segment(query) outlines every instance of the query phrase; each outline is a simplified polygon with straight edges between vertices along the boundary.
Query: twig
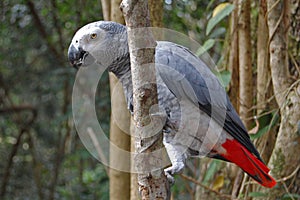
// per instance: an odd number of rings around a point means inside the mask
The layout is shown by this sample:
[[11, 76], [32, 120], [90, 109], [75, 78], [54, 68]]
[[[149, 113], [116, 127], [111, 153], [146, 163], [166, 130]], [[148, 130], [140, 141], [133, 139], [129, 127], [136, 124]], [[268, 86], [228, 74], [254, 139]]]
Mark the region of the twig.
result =
[[43, 189], [41, 175], [41, 171], [39, 166], [39, 163], [37, 159], [36, 151], [33, 140], [32, 136], [28, 130], [27, 134], [28, 138], [27, 140], [30, 148], [30, 150], [32, 157], [32, 166], [34, 171], [33, 175], [35, 183], [37, 188], [37, 192], [40, 200], [46, 199], [44, 198]]
[[[242, 191], [243, 189], [243, 185], [241, 185], [243, 177], [243, 172], [239, 169], [238, 169], [236, 177], [234, 181], [234, 183], [231, 194], [231, 198], [234, 199], [239, 196], [239, 191]], [[236, 168], [238, 167], [236, 166], [235, 166]]]
[[297, 69], [299, 76], [300, 74], [300, 68], [293, 55], [288, 51], [289, 57], [290, 57], [292, 61], [295, 66], [296, 70]]
[[[270, 47], [270, 44], [279, 26], [281, 21], [282, 21], [284, 13], [284, 12], [283, 10], [275, 26], [274, 30], [270, 36], [269, 35], [268, 45], [266, 46]], [[267, 13], [266, 16], [266, 20], [267, 22], [267, 18], [269, 14], [277, 5], [280, 1], [281, 0], [278, 0], [278, 1], [274, 3]]]
[[291, 199], [294, 200], [296, 200], [294, 198], [290, 193], [285, 183], [283, 181], [284, 190], [285, 188], [286, 192]]
[[50, 50], [55, 56], [59, 62], [59, 63], [63, 65], [65, 64], [64, 60], [62, 56], [64, 54], [59, 53], [53, 44], [51, 43], [50, 38], [47, 32], [45, 27], [42, 22], [42, 21], [39, 16], [37, 12], [34, 4], [31, 0], [27, 0], [26, 2], [29, 9], [33, 18], [33, 20], [42, 37], [46, 42]]
[[289, 175], [278, 180], [275, 181], [280, 182], [284, 182], [289, 179], [293, 177], [297, 172], [300, 168], [300, 165], [298, 165], [298, 167]]
[[[71, 129], [69, 124], [67, 120], [61, 122], [58, 133], [58, 141], [63, 141], [57, 143], [57, 148], [56, 157], [53, 170], [53, 177], [52, 181], [50, 185], [49, 200], [53, 200], [54, 199], [55, 189], [57, 184], [60, 168], [64, 158], [65, 154], [65, 150], [66, 144], [71, 133]], [[68, 106], [70, 101], [69, 92], [69, 84], [68, 80], [65, 80], [64, 85], [64, 102], [61, 109], [62, 115], [66, 115]], [[65, 133], [64, 138], [63, 135], [64, 131]]]
[[20, 112], [28, 110], [34, 112], [36, 112], [36, 110], [33, 106], [29, 105], [17, 105], [19, 106], [14, 106], [6, 108], [1, 108], [0, 110], [0, 114], [7, 113]]
[[208, 190], [216, 194], [221, 197], [223, 197], [227, 199], [231, 199], [231, 196], [226, 194], [223, 194], [203, 184], [199, 182], [195, 179], [191, 177], [187, 176], [183, 174], [180, 174], [180, 178], [181, 176], [182, 178], [190, 181], [206, 189], [207, 190]]
[[6, 191], [6, 187], [7, 187], [10, 176], [11, 170], [12, 170], [13, 160], [14, 157], [17, 153], [18, 148], [21, 142], [22, 137], [26, 130], [25, 129], [21, 129], [17, 137], [16, 143], [14, 144], [9, 157], [8, 163], [4, 171], [4, 175], [3, 175], [1, 188], [0, 193], [0, 197], [4, 198]]
[[60, 51], [63, 51], [64, 49], [64, 43], [65, 45], [62, 35], [63, 35], [61, 29], [61, 28], [58, 22], [57, 12], [58, 8], [57, 7], [56, 0], [51, 0], [52, 10], [51, 15], [52, 13], [52, 19], [59, 38], [58, 46], [60, 47]]
[[[37, 112], [36, 108], [31, 105], [27, 105], [26, 104], [22, 105], [17, 105], [19, 106], [12, 105], [11, 107], [1, 108], [0, 110], [0, 114], [5, 114], [18, 113], [22, 112], [29, 111], [32, 113], [32, 117], [25, 123], [24, 123], [25, 129], [27, 129], [26, 127], [29, 127], [34, 121], [37, 116]], [[21, 121], [24, 122], [23, 120]]]

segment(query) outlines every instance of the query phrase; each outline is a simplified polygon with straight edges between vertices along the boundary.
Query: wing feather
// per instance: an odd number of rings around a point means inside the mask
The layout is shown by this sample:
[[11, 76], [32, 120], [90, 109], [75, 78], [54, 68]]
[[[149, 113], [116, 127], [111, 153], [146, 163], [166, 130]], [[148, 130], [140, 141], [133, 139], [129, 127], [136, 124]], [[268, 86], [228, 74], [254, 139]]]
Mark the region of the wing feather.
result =
[[160, 76], [171, 92], [179, 99], [184, 98], [188, 99], [199, 106], [199, 108], [215, 120], [227, 132], [245, 147], [259, 159], [261, 160], [260, 156], [256, 149], [252, 143], [246, 129], [237, 113], [233, 107], [222, 85], [217, 78], [211, 71], [205, 63], [184, 47], [168, 42], [158, 42], [158, 45], [156, 49], [156, 61], [157, 65], [156, 68]]

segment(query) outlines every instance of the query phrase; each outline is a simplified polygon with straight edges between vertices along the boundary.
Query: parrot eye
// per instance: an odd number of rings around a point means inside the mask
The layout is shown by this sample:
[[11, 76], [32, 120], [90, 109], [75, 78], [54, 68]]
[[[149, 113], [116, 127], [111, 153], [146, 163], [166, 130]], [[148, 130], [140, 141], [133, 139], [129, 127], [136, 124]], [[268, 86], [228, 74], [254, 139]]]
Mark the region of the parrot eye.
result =
[[91, 39], [94, 39], [98, 36], [97, 35], [96, 33], [92, 33], [90, 36]]

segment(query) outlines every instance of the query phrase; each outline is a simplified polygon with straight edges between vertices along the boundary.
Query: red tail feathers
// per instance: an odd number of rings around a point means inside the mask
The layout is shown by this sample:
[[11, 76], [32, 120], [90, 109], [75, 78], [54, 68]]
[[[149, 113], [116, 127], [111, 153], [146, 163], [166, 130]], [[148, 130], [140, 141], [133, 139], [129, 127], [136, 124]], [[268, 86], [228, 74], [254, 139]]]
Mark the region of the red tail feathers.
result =
[[262, 162], [238, 142], [235, 139], [231, 140], [227, 139], [225, 143], [221, 145], [226, 149], [226, 153], [225, 154], [221, 154], [221, 156], [227, 160], [236, 164], [244, 170], [248, 175], [254, 179], [259, 183], [264, 186], [270, 188], [274, 187], [276, 185], [276, 181], [267, 173], [270, 171], [264, 163]]

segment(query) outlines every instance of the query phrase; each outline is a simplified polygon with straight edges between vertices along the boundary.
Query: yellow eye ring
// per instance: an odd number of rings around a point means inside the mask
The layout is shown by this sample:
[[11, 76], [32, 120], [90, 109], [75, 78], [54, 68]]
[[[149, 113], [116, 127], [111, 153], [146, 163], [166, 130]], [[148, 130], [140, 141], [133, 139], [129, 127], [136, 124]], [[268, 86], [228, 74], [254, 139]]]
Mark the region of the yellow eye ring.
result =
[[97, 38], [97, 34], [96, 33], [92, 33], [90, 36], [91, 39], [93, 39]]

